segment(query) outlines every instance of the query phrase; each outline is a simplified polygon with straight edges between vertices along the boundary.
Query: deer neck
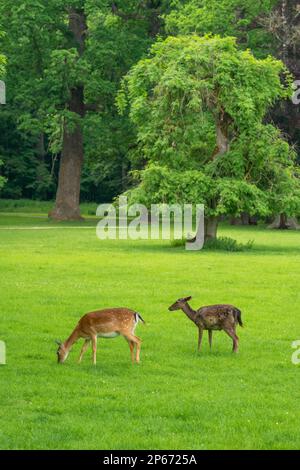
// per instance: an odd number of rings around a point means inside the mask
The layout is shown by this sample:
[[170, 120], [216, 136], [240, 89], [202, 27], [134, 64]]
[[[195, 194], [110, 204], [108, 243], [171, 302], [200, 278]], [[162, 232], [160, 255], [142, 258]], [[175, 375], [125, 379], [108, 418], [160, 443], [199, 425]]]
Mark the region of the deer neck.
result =
[[195, 322], [196, 311], [195, 311], [190, 307], [188, 303], [186, 303], [184, 307], [182, 309], [187, 316], [191, 321]]
[[77, 329], [75, 329], [69, 337], [63, 344], [64, 347], [66, 351], [69, 351], [73, 344], [78, 340], [79, 336]]

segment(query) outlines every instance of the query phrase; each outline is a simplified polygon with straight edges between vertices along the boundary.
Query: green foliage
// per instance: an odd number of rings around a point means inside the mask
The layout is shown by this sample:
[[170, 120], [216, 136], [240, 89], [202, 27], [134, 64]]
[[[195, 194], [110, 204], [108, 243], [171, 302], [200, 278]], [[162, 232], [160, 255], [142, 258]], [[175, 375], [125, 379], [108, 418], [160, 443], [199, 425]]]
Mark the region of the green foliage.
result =
[[[216, 250], [232, 252], [242, 252], [251, 250], [254, 244], [254, 240], [250, 240], [245, 243], [241, 243], [230, 237], [226, 237], [222, 236], [214, 239], [208, 239], [205, 244], [203, 248], [205, 250], [212, 250], [216, 251]], [[179, 247], [184, 247], [187, 241], [186, 237], [181, 239], [175, 239], [171, 240], [171, 246], [176, 248]]]
[[192, 118], [197, 118], [196, 125], [200, 126], [201, 120], [206, 121], [206, 113], [213, 114], [223, 108], [234, 120], [235, 125], [239, 130], [261, 121], [269, 107], [280, 98], [288, 98], [291, 92], [290, 81], [285, 86], [280, 79], [280, 73], [288, 74], [281, 62], [271, 57], [264, 60], [256, 60], [249, 50], [241, 52], [237, 47], [235, 39], [230, 37], [225, 38], [215, 37], [182, 36], [168, 38], [164, 41], [157, 42], [151, 49], [151, 57], [141, 61], [134, 67], [124, 81], [118, 102], [120, 110], [124, 109], [124, 94], [128, 91], [127, 95], [130, 102], [130, 114], [132, 119], [139, 127], [139, 137], [141, 141], [152, 139], [154, 117], [156, 121], [158, 130], [163, 124], [163, 131], [175, 137], [172, 125], [177, 129], [179, 121], [184, 132], [189, 131], [192, 126]]
[[227, 177], [244, 178], [248, 181], [255, 181], [256, 187], [265, 192], [269, 202], [270, 212], [273, 215], [283, 212], [291, 216], [300, 214], [300, 189], [299, 168], [296, 164], [296, 154], [293, 148], [289, 146], [287, 142], [283, 140], [279, 130], [270, 125], [259, 125], [249, 129], [241, 134], [240, 138], [233, 142], [231, 149], [223, 158], [218, 158], [211, 164], [210, 169], [212, 174], [223, 174]]
[[[2, 189], [6, 182], [6, 178], [2, 176], [0, 176], [0, 192], [1, 190]], [[2, 160], [0, 160], [0, 169], [3, 164]]]
[[271, 34], [264, 29], [260, 20], [265, 15], [269, 13], [277, 2], [277, 0], [264, 0], [257, 2], [249, 0], [189, 0], [183, 2], [179, 1], [173, 10], [165, 17], [166, 21], [166, 28], [169, 34], [185, 34], [196, 33], [201, 36], [207, 34], [219, 34], [222, 36], [233, 36], [237, 37], [240, 45], [245, 48], [251, 48], [255, 53], [259, 57], [265, 56], [273, 50], [274, 44], [274, 39]]
[[[182, 36], [157, 42], [151, 49], [151, 56], [134, 66], [123, 82], [118, 101], [119, 109], [123, 112], [128, 101], [130, 108], [130, 116], [137, 128], [140, 157], [154, 164], [141, 173], [141, 185], [130, 193], [132, 200], [148, 204], [152, 202], [205, 203], [206, 214], [217, 216], [227, 214], [238, 215], [243, 211], [264, 216], [278, 209], [278, 202], [284, 193], [288, 211], [297, 210], [300, 199], [294, 189], [299, 186], [299, 180], [295, 176], [295, 154], [273, 126], [261, 124], [268, 110], [279, 98], [288, 98], [290, 91], [290, 78], [283, 64], [271, 57], [261, 60], [256, 59], [249, 50], [243, 51], [238, 49], [234, 38]], [[213, 151], [216, 144], [216, 128], [226, 118], [228, 122], [228, 139], [230, 143], [230, 151], [214, 156]], [[284, 83], [280, 79], [282, 73], [287, 77]]]
[[[7, 33], [0, 36], [1, 50], [8, 58], [6, 81], [9, 105], [0, 108], [0, 157], [4, 163], [1, 172], [8, 180], [2, 194], [7, 197], [54, 198], [65, 122], [71, 130], [80, 121], [84, 130], [85, 158], [82, 181], [82, 199], [110, 200], [130, 186], [130, 169], [144, 167], [147, 161], [175, 169], [200, 170], [207, 176], [243, 179], [263, 190], [273, 187], [271, 197], [273, 209], [286, 206], [290, 212], [298, 211], [298, 193], [292, 153], [274, 128], [261, 126], [267, 112], [278, 99], [285, 99], [290, 93], [290, 78], [280, 62], [268, 56], [277, 40], [267, 30], [266, 19], [277, 2], [273, 0], [255, 2], [248, 0], [154, 0], [143, 2], [124, 0], [113, 2], [102, 0], [40, 0], [7, 0], [0, 4], [0, 28]], [[70, 7], [85, 11], [88, 27], [84, 51], [81, 55], [68, 28], [68, 11]], [[216, 119], [224, 110], [234, 120], [229, 127], [230, 152], [212, 161], [216, 143]], [[72, 87], [83, 86], [87, 111], [83, 119], [69, 111], [67, 104]], [[119, 116], [114, 105], [121, 80], [132, 66], [131, 71], [116, 99], [123, 116]], [[149, 57], [146, 52], [158, 37]], [[249, 51], [249, 46], [256, 57], [264, 57], [258, 62]], [[179, 36], [164, 40], [166, 33]], [[124, 110], [130, 100], [130, 116]], [[0, 57], [0, 80], [4, 59]], [[184, 36], [193, 33], [207, 37]], [[272, 169], [272, 161], [276, 161], [277, 170]], [[262, 178], [262, 169], [268, 175]], [[279, 184], [281, 173], [284, 180]]]
[[[243, 212], [255, 215], [255, 214], [268, 215], [270, 210], [268, 198], [265, 192], [259, 189], [255, 184], [242, 180], [224, 177], [215, 178], [208, 175], [204, 171], [194, 170], [171, 170], [167, 167], [163, 167], [152, 164], [142, 171], [135, 174], [139, 176], [141, 181], [139, 185], [126, 193], [132, 203], [142, 203], [149, 207], [152, 203], [157, 204], [163, 203], [174, 204], [204, 204], [206, 215], [213, 216], [217, 216], [229, 214], [238, 215]], [[214, 201], [213, 207], [210, 201]]]
[[39, 154], [36, 137], [28, 134], [21, 129], [17, 129], [15, 125], [15, 116], [10, 109], [9, 104], [0, 108], [0, 127], [1, 131], [0, 140], [0, 156], [4, 163], [3, 169], [3, 173], [8, 180], [1, 193], [1, 197], [11, 198], [15, 199], [23, 196], [28, 197], [34, 196], [42, 199], [51, 197], [55, 189], [53, 180], [51, 177], [49, 168], [51, 163], [46, 155], [42, 158]]
[[229, 237], [218, 237], [220, 238], [212, 239], [208, 240], [205, 245], [204, 249], [213, 250], [219, 250], [231, 252], [242, 252], [251, 250], [253, 246], [254, 242], [254, 240], [250, 240], [246, 243], [241, 243], [236, 240]]
[[[5, 68], [6, 60], [5, 56], [0, 54], [0, 78], [3, 79], [5, 71]], [[1, 35], [0, 33], [0, 37], [1, 39]]]
[[[7, 170], [11, 188], [6, 196], [54, 197], [57, 178], [58, 166], [62, 145], [62, 124], [66, 122], [71, 130], [78, 121], [78, 117], [69, 111], [67, 105], [72, 87], [79, 85], [83, 87], [87, 112], [81, 123], [84, 129], [85, 159], [82, 184], [83, 198], [96, 198], [100, 201], [111, 199], [126, 186], [126, 174], [129, 164], [127, 156], [129, 149], [135, 146], [135, 134], [127, 117], [120, 118], [115, 108], [115, 98], [122, 76], [139, 60], [153, 41], [152, 28], [157, 24], [159, 11], [167, 11], [167, 2], [151, 2], [144, 4], [129, 0], [117, 2], [118, 12], [113, 12], [112, 3], [101, 0], [71, 1], [53, 0], [29, 0], [8, 0], [0, 5], [0, 21], [7, 34], [2, 40], [2, 46], [9, 58], [9, 66], [7, 72], [7, 87], [9, 92], [10, 134], [18, 135], [26, 149], [31, 146], [31, 158], [25, 150], [2, 140], [2, 128], [0, 128], [0, 142], [5, 160], [19, 160], [24, 177], [20, 192], [18, 168]], [[70, 7], [85, 11], [87, 17], [88, 33], [85, 38], [85, 51], [80, 55], [68, 28], [68, 11]], [[35, 149], [42, 133], [45, 142], [43, 156], [37, 156]], [[45, 189], [39, 190], [31, 178], [35, 174]]]

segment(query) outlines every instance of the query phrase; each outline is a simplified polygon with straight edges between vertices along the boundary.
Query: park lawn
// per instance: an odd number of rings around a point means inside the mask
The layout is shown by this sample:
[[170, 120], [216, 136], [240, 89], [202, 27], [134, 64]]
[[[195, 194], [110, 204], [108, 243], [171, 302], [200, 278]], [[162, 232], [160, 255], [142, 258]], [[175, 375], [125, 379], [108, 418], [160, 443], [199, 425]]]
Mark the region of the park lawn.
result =
[[[300, 278], [300, 232], [269, 231], [261, 227], [221, 227], [220, 233], [243, 242], [253, 239], [255, 243], [251, 251], [238, 253], [215, 251], [187, 252], [182, 248], [174, 248], [166, 241], [101, 241], [96, 238], [94, 223], [84, 222], [85, 230], [76, 224], [53, 224], [42, 218], [0, 214], [0, 275], [1, 281], [0, 310], [0, 338], [7, 344], [7, 366], [0, 366], [0, 449], [300, 449], [300, 414], [299, 381], [300, 367], [291, 363], [291, 342], [300, 338], [299, 292]], [[137, 333], [143, 339], [141, 365], [131, 366], [128, 344], [121, 338], [99, 341], [97, 367], [92, 366], [90, 349], [80, 367], [76, 362], [81, 344], [76, 344], [65, 365], [57, 365], [55, 338], [65, 339], [85, 312], [108, 306], [126, 306], [139, 311], [147, 322], [147, 326], [139, 325]], [[232, 303], [241, 309], [245, 328], [239, 328], [240, 350], [238, 355], [231, 354], [231, 340], [222, 332], [214, 332], [213, 351], [209, 351], [205, 333], [202, 353], [196, 353], [197, 330], [182, 312], [168, 312], [167, 307], [179, 297], [193, 295], [193, 307], [221, 302]]]

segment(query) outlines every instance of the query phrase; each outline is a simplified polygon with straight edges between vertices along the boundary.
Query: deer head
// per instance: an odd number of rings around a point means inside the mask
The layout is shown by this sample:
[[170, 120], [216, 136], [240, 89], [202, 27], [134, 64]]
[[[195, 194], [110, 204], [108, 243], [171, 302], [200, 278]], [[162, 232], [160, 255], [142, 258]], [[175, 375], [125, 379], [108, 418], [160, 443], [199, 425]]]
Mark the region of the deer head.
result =
[[56, 355], [57, 353], [57, 357], [58, 363], [64, 363], [68, 356], [69, 352], [65, 347], [63, 343], [60, 341], [56, 340], [55, 343], [59, 346]]
[[174, 311], [179, 310], [184, 308], [187, 302], [191, 300], [192, 298], [191, 296], [187, 296], [189, 297], [179, 299], [167, 309], [170, 311]]

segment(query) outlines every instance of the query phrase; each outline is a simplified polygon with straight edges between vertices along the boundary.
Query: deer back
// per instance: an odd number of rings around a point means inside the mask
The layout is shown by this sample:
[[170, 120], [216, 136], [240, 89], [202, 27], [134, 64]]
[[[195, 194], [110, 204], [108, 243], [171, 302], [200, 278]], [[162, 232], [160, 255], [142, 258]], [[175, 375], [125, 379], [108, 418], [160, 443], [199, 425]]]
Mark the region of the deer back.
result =
[[224, 326], [230, 326], [234, 325], [236, 321], [234, 312], [236, 310], [234, 306], [225, 304], [217, 304], [219, 305], [205, 306], [198, 310], [196, 316], [196, 322], [203, 325], [206, 329], [223, 329]]
[[90, 336], [94, 334], [104, 333], [109, 334], [114, 332], [118, 332], [130, 330], [134, 327], [138, 320], [134, 311], [126, 308], [111, 308], [90, 312], [83, 316], [79, 322], [78, 326], [81, 336]]

